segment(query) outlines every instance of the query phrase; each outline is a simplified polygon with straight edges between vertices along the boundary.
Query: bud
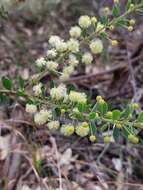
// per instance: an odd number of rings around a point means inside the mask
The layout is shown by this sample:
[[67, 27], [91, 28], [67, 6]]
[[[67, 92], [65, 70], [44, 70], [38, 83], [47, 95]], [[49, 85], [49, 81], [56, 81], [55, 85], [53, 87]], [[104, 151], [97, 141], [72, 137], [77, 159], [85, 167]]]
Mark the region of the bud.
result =
[[110, 14], [110, 10], [109, 7], [105, 7], [103, 10], [103, 14], [108, 15]]
[[113, 31], [115, 27], [112, 25], [108, 28], [112, 31]]
[[111, 139], [111, 137], [109, 136], [105, 136], [103, 139], [104, 143], [106, 144], [110, 143]]
[[87, 122], [83, 122], [82, 125], [84, 127], [89, 127], [89, 124]]
[[129, 9], [130, 10], [132, 11], [135, 7], [136, 6], [132, 3], [131, 2]]
[[95, 135], [91, 135], [89, 138], [89, 139], [91, 142], [95, 142], [96, 140], [96, 136]]
[[104, 104], [105, 102], [105, 100], [101, 99], [97, 102], [100, 104]]
[[120, 124], [116, 124], [116, 128], [121, 129], [123, 126]]
[[110, 119], [111, 117], [112, 119], [112, 113], [113, 112], [109, 111], [106, 113], [106, 117]]
[[131, 26], [135, 25], [136, 22], [135, 19], [131, 19], [130, 21], [129, 19], [129, 23]]
[[97, 96], [96, 99], [97, 103], [98, 101], [104, 99], [100, 96]]
[[135, 110], [140, 108], [140, 105], [137, 103], [134, 103], [130, 106]]
[[118, 41], [116, 40], [111, 40], [112, 47], [113, 46], [117, 46], [118, 45]]
[[64, 114], [66, 112], [65, 109], [61, 109], [61, 114]]
[[99, 117], [99, 113], [96, 113], [96, 117]]
[[134, 26], [129, 26], [128, 29], [129, 32], [132, 32], [134, 28], [132, 27]]
[[95, 17], [93, 17], [92, 16], [91, 21], [93, 25], [97, 23], [97, 18]]
[[119, 3], [119, 0], [113, 0], [114, 3]]
[[128, 136], [128, 140], [132, 143], [134, 144], [138, 144], [139, 141], [138, 137], [134, 136], [136, 135], [129, 134]]

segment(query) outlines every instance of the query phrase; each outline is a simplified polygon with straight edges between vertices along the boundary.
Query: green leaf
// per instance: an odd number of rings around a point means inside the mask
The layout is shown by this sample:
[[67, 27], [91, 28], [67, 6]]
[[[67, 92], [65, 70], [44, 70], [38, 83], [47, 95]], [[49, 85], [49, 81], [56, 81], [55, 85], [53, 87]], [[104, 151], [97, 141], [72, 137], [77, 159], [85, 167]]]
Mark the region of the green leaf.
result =
[[12, 88], [12, 84], [11, 80], [5, 77], [2, 77], [2, 81], [3, 87], [7, 89], [7, 90], [11, 90]]
[[17, 79], [20, 89], [23, 89], [24, 87], [24, 81], [21, 76], [18, 76]]
[[74, 114], [75, 118], [80, 121], [83, 121], [84, 117], [82, 113], [77, 113], [79, 114]]
[[55, 86], [55, 84], [53, 80], [50, 80], [50, 88], [54, 88]]
[[79, 104], [78, 102], [77, 107], [80, 112], [83, 112], [87, 110], [87, 105], [80, 103]]
[[115, 5], [112, 10], [112, 14], [114, 18], [115, 17], [119, 16], [120, 12], [119, 6]]
[[24, 97], [25, 95], [24, 91], [22, 90], [18, 90], [17, 92], [17, 96]]
[[0, 105], [6, 105], [10, 104], [10, 98], [2, 93], [0, 93]]
[[74, 85], [70, 84], [68, 84], [67, 87], [67, 92], [70, 93], [70, 91], [75, 91], [76, 89]]
[[125, 8], [126, 11], [129, 10], [130, 6], [132, 2], [132, 0], [128, 0], [128, 1]]
[[143, 120], [143, 111], [139, 113], [138, 118], [137, 117], [138, 122], [141, 122], [142, 124]]
[[102, 24], [106, 25], [108, 22], [108, 17], [107, 16], [103, 16], [102, 18], [101, 16], [101, 20]]
[[122, 133], [126, 140], [128, 140], [128, 136], [130, 133], [129, 134], [129, 129], [127, 130], [125, 126], [122, 130]]
[[120, 129], [115, 127], [114, 127], [113, 131], [113, 135], [115, 142], [118, 142], [119, 141], [120, 133]]
[[130, 108], [129, 106], [121, 113], [121, 117], [125, 119], [128, 119], [130, 115], [132, 112], [131, 106]]
[[120, 118], [121, 114], [122, 113], [118, 110], [114, 110], [112, 113], [112, 119], [114, 120], [118, 120]]
[[90, 125], [91, 134], [95, 134], [97, 130], [97, 128], [94, 122], [91, 122]]
[[97, 104], [98, 108], [98, 110], [101, 114], [102, 116], [106, 114], [108, 110], [108, 106], [106, 102], [102, 104]]
[[100, 133], [101, 132], [105, 131], [108, 127], [108, 126], [109, 125], [106, 124], [102, 125], [99, 129]]
[[96, 117], [96, 113], [95, 112], [91, 112], [88, 116], [89, 121], [90, 120], [94, 120]]

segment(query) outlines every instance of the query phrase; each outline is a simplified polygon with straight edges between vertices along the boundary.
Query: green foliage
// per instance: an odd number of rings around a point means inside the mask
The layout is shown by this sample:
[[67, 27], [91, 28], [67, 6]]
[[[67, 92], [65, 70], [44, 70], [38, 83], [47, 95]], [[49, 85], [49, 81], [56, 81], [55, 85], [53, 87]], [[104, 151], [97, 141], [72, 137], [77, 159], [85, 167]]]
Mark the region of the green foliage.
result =
[[138, 118], [137, 117], [138, 122], [143, 123], [143, 110], [141, 113], [140, 111]]
[[12, 81], [9, 79], [5, 77], [2, 78], [2, 83], [4, 88], [10, 90], [12, 89]]
[[121, 115], [121, 112], [118, 110], [114, 110], [112, 113], [112, 120], [119, 120]]

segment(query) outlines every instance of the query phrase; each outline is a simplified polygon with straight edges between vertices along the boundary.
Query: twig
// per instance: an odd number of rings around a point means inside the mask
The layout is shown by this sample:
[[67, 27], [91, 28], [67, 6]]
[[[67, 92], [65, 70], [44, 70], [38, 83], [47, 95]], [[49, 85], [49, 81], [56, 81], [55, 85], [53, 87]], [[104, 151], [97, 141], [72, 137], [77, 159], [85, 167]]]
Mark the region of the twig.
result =
[[62, 185], [62, 175], [60, 166], [59, 161], [59, 157], [58, 152], [57, 145], [54, 138], [52, 137], [50, 138], [53, 145], [53, 147], [55, 151], [57, 162], [57, 166], [59, 174], [59, 190], [63, 190]]

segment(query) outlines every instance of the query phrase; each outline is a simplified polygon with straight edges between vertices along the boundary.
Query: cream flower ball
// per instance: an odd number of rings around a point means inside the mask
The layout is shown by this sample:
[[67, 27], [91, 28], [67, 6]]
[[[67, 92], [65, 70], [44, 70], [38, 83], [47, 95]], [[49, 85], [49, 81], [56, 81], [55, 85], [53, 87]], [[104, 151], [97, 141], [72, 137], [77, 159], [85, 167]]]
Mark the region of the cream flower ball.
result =
[[71, 27], [71, 28], [69, 32], [71, 37], [76, 38], [80, 37], [81, 36], [81, 32], [82, 32], [80, 27], [78, 26], [75, 26]]
[[91, 20], [89, 16], [85, 15], [84, 15], [80, 17], [78, 22], [80, 27], [84, 28], [88, 28], [91, 24]]
[[26, 104], [26, 112], [31, 113], [36, 113], [37, 111], [37, 106], [33, 104]]
[[82, 57], [82, 62], [86, 64], [91, 64], [93, 60], [93, 57], [91, 53], [90, 52], [86, 52]]
[[96, 39], [92, 41], [91, 40], [90, 46], [91, 52], [94, 54], [98, 54], [102, 52], [103, 50], [103, 44], [101, 40], [100, 39]]

